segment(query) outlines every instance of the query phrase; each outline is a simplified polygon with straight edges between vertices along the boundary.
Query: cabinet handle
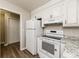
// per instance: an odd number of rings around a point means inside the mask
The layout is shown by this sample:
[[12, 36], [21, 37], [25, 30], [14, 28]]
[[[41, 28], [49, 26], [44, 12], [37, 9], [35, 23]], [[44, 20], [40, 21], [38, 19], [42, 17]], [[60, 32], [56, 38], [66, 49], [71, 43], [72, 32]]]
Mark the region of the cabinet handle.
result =
[[54, 50], [57, 51], [57, 49]]
[[65, 25], [67, 23], [65, 19]]

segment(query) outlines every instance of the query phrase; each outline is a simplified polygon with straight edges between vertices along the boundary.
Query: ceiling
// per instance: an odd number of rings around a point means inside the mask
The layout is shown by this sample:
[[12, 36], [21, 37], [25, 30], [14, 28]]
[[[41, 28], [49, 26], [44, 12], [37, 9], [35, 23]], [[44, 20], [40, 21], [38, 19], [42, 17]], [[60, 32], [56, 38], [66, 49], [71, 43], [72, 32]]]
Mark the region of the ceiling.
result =
[[31, 11], [45, 4], [51, 0], [6, 0], [8, 1], [21, 7], [22, 8], [23, 8], [27, 10]]

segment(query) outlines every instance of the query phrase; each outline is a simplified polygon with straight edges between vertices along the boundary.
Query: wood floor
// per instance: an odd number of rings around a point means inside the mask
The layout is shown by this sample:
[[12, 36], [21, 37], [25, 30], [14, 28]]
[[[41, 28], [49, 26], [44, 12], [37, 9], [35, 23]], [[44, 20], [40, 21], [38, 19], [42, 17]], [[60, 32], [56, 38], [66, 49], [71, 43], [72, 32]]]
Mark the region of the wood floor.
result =
[[1, 54], [0, 58], [38, 58], [38, 55], [35, 56], [31, 55], [32, 54], [27, 51], [28, 50], [20, 51], [19, 45], [20, 47], [19, 43], [14, 43], [16, 44], [12, 44], [7, 46], [6, 47], [2, 45], [1, 48]]
[[0, 58], [1, 56], [1, 43], [0, 45]]

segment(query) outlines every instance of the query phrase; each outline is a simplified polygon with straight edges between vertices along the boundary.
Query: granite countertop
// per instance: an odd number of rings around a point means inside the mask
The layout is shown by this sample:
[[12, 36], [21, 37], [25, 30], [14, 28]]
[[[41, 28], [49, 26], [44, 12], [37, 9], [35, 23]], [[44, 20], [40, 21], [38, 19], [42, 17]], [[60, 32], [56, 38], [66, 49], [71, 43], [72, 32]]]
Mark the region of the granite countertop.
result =
[[65, 43], [65, 48], [64, 49], [63, 56], [67, 58], [77, 58], [78, 57], [79, 59], [79, 38], [78, 37], [70, 36], [64, 36], [64, 39], [63, 39]]

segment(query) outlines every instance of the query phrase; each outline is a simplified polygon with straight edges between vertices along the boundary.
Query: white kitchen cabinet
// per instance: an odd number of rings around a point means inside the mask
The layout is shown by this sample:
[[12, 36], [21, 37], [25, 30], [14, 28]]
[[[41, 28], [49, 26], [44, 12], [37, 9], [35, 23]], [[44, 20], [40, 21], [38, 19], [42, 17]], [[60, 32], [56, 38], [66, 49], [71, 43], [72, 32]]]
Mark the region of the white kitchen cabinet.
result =
[[63, 22], [63, 17], [64, 13], [63, 15], [64, 10], [63, 12], [64, 2], [62, 2], [51, 6], [48, 8], [46, 9], [48, 10], [44, 10], [45, 13], [44, 14], [42, 22], [42, 26], [43, 28], [45, 24], [53, 24], [55, 20], [62, 20]]
[[65, 0], [64, 15], [65, 17], [64, 16], [64, 21], [63, 26], [66, 27], [78, 27], [79, 25], [78, 12], [78, 0]]
[[77, 0], [77, 4], [78, 10], [78, 25], [79, 23], [79, 0]]
[[62, 3], [58, 3], [60, 4], [56, 4], [52, 9], [52, 12], [53, 18], [62, 18], [63, 16], [63, 12], [62, 14], [64, 4]]

